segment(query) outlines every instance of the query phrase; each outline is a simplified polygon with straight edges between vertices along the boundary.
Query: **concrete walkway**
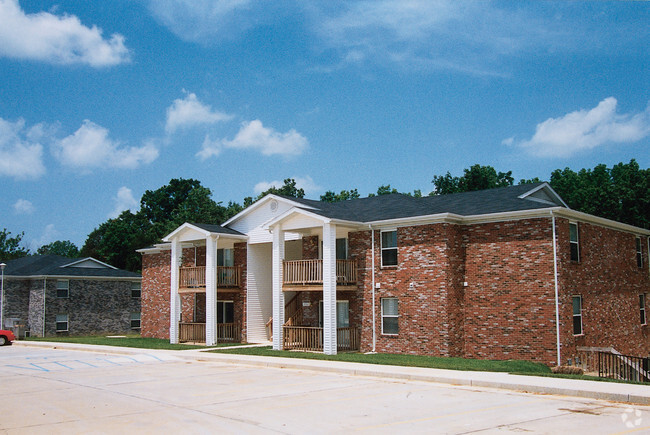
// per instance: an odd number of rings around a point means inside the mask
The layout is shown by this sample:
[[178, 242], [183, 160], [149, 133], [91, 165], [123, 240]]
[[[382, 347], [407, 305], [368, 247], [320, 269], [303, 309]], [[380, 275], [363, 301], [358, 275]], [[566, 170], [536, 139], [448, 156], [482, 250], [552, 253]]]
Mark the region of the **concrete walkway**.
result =
[[639, 404], [650, 405], [650, 386], [644, 385], [520, 375], [496, 372], [461, 371], [440, 369], [394, 366], [291, 358], [238, 355], [205, 352], [206, 349], [178, 351], [91, 345], [53, 342], [17, 341], [13, 345], [96, 352], [110, 354], [163, 354], [186, 360], [227, 363], [261, 367], [268, 367], [323, 372], [338, 373], [357, 376], [368, 376], [399, 380], [414, 380], [457, 385], [496, 388], [524, 392], [570, 396]]

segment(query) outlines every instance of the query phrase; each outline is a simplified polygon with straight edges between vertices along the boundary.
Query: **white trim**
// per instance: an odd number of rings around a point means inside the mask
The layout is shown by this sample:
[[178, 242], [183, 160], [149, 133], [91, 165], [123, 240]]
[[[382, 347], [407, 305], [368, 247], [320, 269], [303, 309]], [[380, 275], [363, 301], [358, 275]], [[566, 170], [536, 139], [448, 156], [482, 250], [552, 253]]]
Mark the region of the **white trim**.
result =
[[156, 244], [152, 247], [143, 248], [141, 249], [137, 249], [136, 252], [143, 254], [154, 254], [159, 253], [163, 251], [167, 251], [171, 250], [171, 243], [159, 243], [161, 244]]
[[232, 217], [222, 224], [224, 227], [243, 218], [246, 215], [254, 211], [273, 199], [289, 204], [295, 207], [305, 208], [310, 209], [316, 209], [315, 207], [306, 205], [299, 202], [293, 201], [287, 198], [283, 197], [273, 194], [268, 194], [263, 198], [257, 201], [234, 216]]
[[202, 237], [195, 239], [198, 240], [202, 238], [204, 239], [212, 235], [224, 238], [229, 238], [241, 240], [247, 240], [248, 236], [244, 235], [240, 235], [227, 233], [215, 232], [209, 231], [187, 222], [177, 228], [171, 233], [162, 238], [163, 242], [170, 242], [174, 238], [180, 233], [185, 230], [190, 230], [198, 232]]
[[72, 267], [76, 264], [78, 264], [87, 261], [92, 261], [99, 264], [111, 269], [118, 270], [118, 268], [111, 265], [103, 262], [91, 257], [86, 257], [68, 264], [67, 264], [60, 266], [61, 268]]
[[[381, 331], [381, 335], [390, 336], [399, 336], [399, 297], [388, 296], [380, 298]], [[394, 299], [397, 301], [397, 315], [384, 315], [383, 300]], [[398, 322], [397, 329], [397, 333], [384, 333], [384, 317], [392, 318], [396, 318]]]
[[[397, 228], [392, 229], [388, 229], [380, 230], [380, 254], [381, 266], [382, 268], [387, 267], [395, 267], [399, 266], [399, 253], [397, 237]], [[396, 264], [391, 264], [385, 265], [383, 262], [383, 254], [384, 250], [392, 250], [393, 248], [396, 252]], [[393, 232], [395, 233], [395, 247], [388, 247], [384, 248], [383, 243], [383, 233], [391, 233]]]
[[537, 198], [529, 197], [535, 193], [543, 189], [544, 190], [564, 207], [571, 209], [558, 194], [554, 190], [549, 183], [545, 182], [544, 183], [533, 189], [517, 197], [520, 199], [525, 199], [542, 203], [549, 204], [558, 205], [557, 202], [551, 202]]
[[[575, 244], [577, 248], [577, 259], [571, 258], [571, 251], [570, 254], [570, 261], [574, 261], [580, 264], [581, 260], [580, 239], [580, 227], [579, 222], [570, 220], [569, 223], [569, 245], [570, 247]], [[576, 240], [575, 242], [571, 240], [571, 226], [574, 225], [576, 229]]]
[[[581, 294], [573, 294], [572, 297], [572, 330], [573, 336], [584, 336], [583, 311], [583, 298]], [[577, 297], [580, 301], [580, 333], [578, 334], [575, 333], [575, 328], [574, 323], [573, 321], [576, 316], [576, 315], [573, 311], [573, 299]]]
[[554, 270], [554, 286], [555, 308], [556, 332], [556, 342], [557, 364], [559, 367], [561, 364], [561, 352], [560, 329], [559, 306], [559, 298], [558, 275], [557, 253], [556, 230], [556, 224], [555, 217], [551, 211], [552, 223], [553, 250]]

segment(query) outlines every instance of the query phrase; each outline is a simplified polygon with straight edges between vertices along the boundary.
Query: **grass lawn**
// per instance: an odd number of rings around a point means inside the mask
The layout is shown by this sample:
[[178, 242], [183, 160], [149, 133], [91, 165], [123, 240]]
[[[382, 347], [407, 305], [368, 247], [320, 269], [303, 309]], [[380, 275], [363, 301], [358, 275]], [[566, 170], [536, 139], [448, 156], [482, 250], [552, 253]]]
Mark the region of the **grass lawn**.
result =
[[317, 353], [285, 351], [275, 351], [268, 347], [258, 347], [256, 348], [222, 349], [212, 352], [238, 354], [311, 359], [375, 364], [461, 370], [501, 372], [535, 374], [552, 374], [550, 368], [543, 364], [518, 360], [480, 360], [446, 357], [437, 357], [399, 354], [374, 354], [370, 355], [357, 353], [343, 353], [335, 355], [328, 355]]
[[[102, 345], [126, 347], [153, 349], [180, 350], [198, 349], [206, 347], [201, 345], [179, 344], [170, 344], [168, 339], [145, 338], [138, 335], [128, 335], [126, 336], [119, 336], [110, 338], [106, 336], [73, 336], [67, 337], [61, 336], [40, 338], [42, 337], [27, 338], [28, 341], [36, 341], [59, 342], [98, 345]], [[231, 346], [239, 343], [232, 344], [219, 344], [219, 346]]]

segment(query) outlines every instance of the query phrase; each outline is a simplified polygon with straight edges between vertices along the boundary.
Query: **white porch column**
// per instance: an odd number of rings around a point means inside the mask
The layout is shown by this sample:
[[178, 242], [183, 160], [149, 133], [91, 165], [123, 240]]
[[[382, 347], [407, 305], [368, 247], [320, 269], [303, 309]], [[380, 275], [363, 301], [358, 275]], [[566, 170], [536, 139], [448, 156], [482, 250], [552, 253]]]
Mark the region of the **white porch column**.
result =
[[181, 262], [182, 248], [178, 240], [175, 237], [172, 241], [171, 252], [170, 295], [169, 330], [170, 343], [175, 344], [179, 343], [179, 326], [181, 306], [180, 296], [178, 292], [179, 286], [179, 269]]
[[332, 355], [337, 354], [337, 330], [336, 307], [336, 225], [324, 222], [323, 227], [323, 328], [323, 337], [324, 343], [323, 350], [325, 354]]
[[218, 236], [212, 234], [206, 237], [206, 326], [206, 346], [212, 346], [217, 344], [217, 252]]
[[285, 254], [285, 243], [284, 232], [279, 224], [272, 228], [272, 268], [273, 320], [272, 324], [273, 328], [273, 350], [283, 350], [283, 337], [284, 311], [285, 305], [284, 294], [282, 290], [282, 276], [283, 262]]

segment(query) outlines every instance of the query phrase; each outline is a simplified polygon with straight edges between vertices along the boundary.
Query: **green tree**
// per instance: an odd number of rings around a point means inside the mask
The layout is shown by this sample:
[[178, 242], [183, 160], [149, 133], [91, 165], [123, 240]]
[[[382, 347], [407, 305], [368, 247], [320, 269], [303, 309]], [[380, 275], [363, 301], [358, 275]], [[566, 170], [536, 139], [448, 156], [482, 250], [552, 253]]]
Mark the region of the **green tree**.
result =
[[7, 261], [23, 257], [29, 255], [29, 250], [21, 245], [22, 238], [25, 236], [23, 231], [12, 238], [11, 233], [5, 227], [0, 233], [0, 262]]
[[357, 189], [352, 189], [350, 190], [341, 190], [339, 194], [337, 194], [333, 191], [328, 191], [323, 195], [320, 196], [320, 200], [326, 202], [338, 202], [347, 200], [360, 198], [360, 195]]
[[543, 181], [544, 180], [541, 180], [537, 177], [533, 177], [535, 178], [527, 179], [520, 179], [519, 183], [517, 184], [521, 185], [524, 184], [528, 184], [539, 183]]
[[512, 171], [505, 172], [497, 172], [493, 167], [476, 164], [467, 169], [464, 169], [464, 175], [461, 177], [454, 177], [448, 172], [443, 176], [434, 175], [432, 182], [434, 185], [434, 190], [432, 194], [437, 195], [462, 192], [472, 191], [511, 186], [514, 182], [512, 175]]
[[256, 198], [250, 197], [244, 197], [244, 204], [243, 208], [247, 207], [269, 194], [273, 194], [283, 196], [297, 198], [304, 198], [305, 194], [304, 189], [298, 188], [295, 179], [292, 178], [288, 178], [283, 181], [284, 185], [278, 188], [272, 185], [269, 189], [259, 194]]
[[48, 244], [42, 246], [37, 250], [37, 254], [42, 255], [58, 255], [71, 258], [75, 258], [79, 256], [79, 249], [75, 244], [68, 240], [64, 241], [55, 241]]

